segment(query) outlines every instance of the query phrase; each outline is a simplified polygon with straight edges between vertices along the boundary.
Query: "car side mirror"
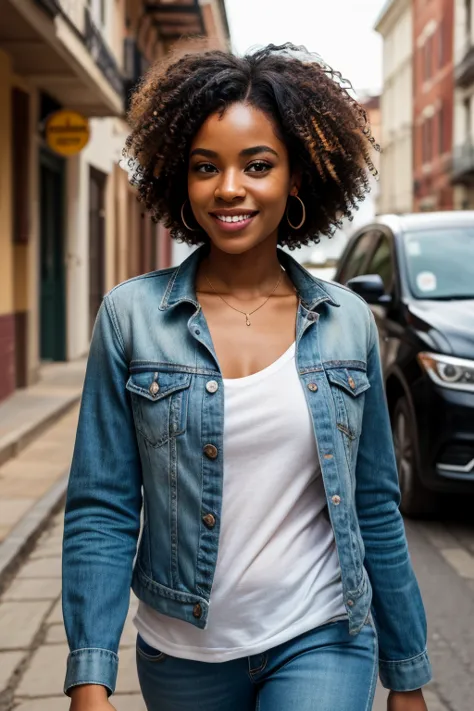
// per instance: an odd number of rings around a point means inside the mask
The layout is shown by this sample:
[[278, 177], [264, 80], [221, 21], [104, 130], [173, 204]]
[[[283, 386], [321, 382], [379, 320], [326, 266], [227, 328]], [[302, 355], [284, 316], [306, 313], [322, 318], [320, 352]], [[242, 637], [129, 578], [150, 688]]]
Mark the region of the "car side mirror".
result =
[[377, 274], [372, 274], [368, 275], [362, 275], [352, 278], [347, 282], [347, 286], [365, 300], [369, 305], [389, 305], [392, 301], [391, 295], [385, 293], [385, 287], [382, 278]]

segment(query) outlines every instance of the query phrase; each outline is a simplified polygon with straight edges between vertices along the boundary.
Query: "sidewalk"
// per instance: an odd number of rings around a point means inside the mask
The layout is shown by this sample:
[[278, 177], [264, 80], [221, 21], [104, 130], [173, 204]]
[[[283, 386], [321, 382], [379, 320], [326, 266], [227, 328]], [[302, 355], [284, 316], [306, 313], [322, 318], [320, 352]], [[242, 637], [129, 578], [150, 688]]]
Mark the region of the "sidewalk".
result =
[[27, 547], [61, 501], [65, 491], [77, 423], [78, 409], [85, 369], [85, 359], [70, 363], [57, 363], [43, 367], [41, 382], [34, 386], [17, 392], [0, 406], [0, 589], [2, 579], [15, 562], [23, 550]]

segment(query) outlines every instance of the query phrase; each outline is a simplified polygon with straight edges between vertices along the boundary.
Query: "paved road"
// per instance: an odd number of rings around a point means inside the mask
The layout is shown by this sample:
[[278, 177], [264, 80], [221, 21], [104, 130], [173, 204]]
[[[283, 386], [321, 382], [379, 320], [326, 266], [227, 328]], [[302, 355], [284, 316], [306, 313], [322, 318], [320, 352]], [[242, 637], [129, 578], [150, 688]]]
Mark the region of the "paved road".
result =
[[[421, 584], [429, 619], [429, 643], [436, 679], [426, 691], [429, 711], [472, 711], [474, 695], [474, 525], [471, 502], [453, 500], [450, 504], [444, 521], [435, 523], [406, 522], [413, 561]], [[0, 602], [0, 711], [68, 711], [68, 701], [60, 694], [67, 650], [61, 619], [60, 598], [60, 550], [62, 530], [61, 516], [57, 516], [51, 528], [41, 539]], [[117, 692], [113, 699], [118, 711], [145, 711], [138, 689], [134, 660], [134, 631], [130, 620], [136, 603], [132, 603], [122, 642], [120, 671]], [[379, 688], [374, 711], [385, 711], [385, 693]]]

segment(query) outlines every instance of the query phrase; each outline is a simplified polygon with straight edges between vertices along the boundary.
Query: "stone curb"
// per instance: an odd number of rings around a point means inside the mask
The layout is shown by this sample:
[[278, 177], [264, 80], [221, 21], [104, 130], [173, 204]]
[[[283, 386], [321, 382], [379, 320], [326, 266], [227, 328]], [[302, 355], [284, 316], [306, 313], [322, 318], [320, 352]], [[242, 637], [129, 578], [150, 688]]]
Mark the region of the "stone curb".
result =
[[48, 524], [51, 518], [61, 507], [64, 501], [69, 477], [69, 468], [55, 483], [29, 510], [0, 545], [0, 594], [3, 592], [25, 556], [33, 547], [36, 541]]
[[82, 390], [75, 395], [71, 396], [53, 408], [47, 415], [16, 429], [15, 431], [1, 438], [0, 439], [0, 467], [7, 462], [7, 461], [16, 456], [32, 442], [40, 436], [73, 408], [80, 400]]

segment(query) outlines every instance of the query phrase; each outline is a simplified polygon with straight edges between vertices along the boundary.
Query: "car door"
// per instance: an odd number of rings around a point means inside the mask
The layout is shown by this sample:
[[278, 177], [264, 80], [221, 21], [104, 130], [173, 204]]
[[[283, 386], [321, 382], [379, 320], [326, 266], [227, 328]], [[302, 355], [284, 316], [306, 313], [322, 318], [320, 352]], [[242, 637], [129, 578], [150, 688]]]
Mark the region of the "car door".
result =
[[365, 274], [376, 274], [380, 276], [384, 284], [386, 294], [391, 296], [391, 302], [387, 304], [379, 304], [371, 306], [378, 328], [380, 339], [380, 350], [383, 369], [385, 374], [396, 359], [403, 333], [403, 328], [399, 319], [398, 276], [393, 237], [390, 233], [381, 232], [375, 249], [371, 257], [365, 266]]

